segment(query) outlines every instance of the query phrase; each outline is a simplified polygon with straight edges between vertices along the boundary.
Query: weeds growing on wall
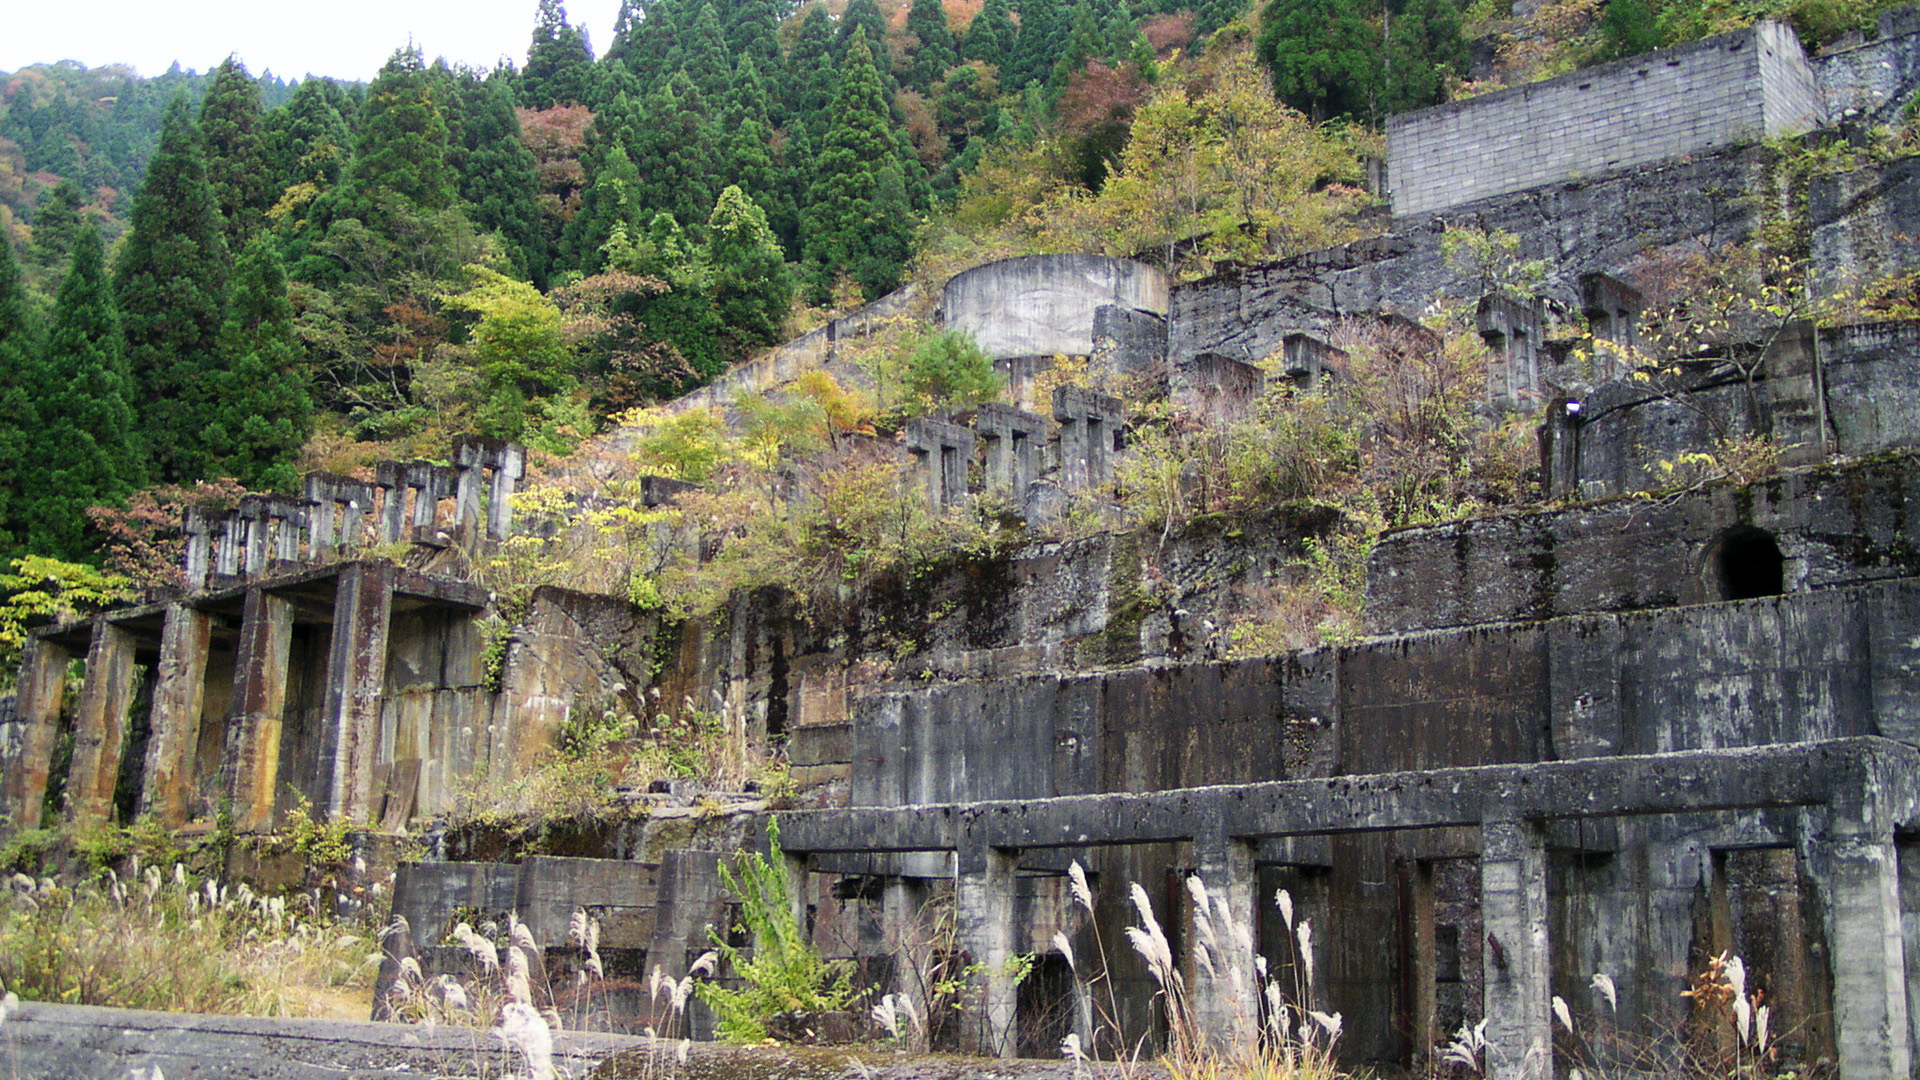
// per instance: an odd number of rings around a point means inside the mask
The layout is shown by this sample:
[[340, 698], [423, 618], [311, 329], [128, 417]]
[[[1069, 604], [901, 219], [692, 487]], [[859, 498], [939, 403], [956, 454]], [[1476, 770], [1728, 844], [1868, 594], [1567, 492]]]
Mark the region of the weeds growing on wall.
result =
[[103, 877], [85, 882], [64, 882], [15, 874], [0, 891], [0, 981], [27, 999], [64, 1003], [265, 1016], [337, 1015], [339, 992], [369, 984], [377, 957], [365, 931], [328, 919], [312, 895], [263, 897], [242, 884], [230, 888], [191, 875], [177, 862], [170, 872], [134, 861], [125, 879], [109, 869]]

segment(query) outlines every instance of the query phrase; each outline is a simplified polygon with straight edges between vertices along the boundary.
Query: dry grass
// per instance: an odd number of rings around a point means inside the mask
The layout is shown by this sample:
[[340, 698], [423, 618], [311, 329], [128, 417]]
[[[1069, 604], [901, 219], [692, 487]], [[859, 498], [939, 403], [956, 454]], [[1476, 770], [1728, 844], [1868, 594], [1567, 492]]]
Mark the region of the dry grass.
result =
[[371, 938], [364, 930], [337, 923], [316, 910], [311, 896], [261, 897], [242, 884], [231, 888], [197, 880], [177, 864], [170, 874], [155, 866], [79, 884], [15, 875], [0, 892], [0, 981], [27, 999], [62, 1003], [244, 1015], [307, 1017], [340, 1015], [343, 993], [360, 993], [370, 984], [376, 959]]

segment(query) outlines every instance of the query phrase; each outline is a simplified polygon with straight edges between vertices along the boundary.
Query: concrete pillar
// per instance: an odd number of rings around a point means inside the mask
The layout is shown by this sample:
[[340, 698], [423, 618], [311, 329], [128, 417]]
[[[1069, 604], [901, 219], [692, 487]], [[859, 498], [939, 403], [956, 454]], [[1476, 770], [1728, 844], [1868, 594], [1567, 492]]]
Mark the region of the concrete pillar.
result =
[[213, 573], [232, 578], [240, 573], [240, 548], [241, 526], [236, 517], [230, 514], [214, 526], [213, 547]]
[[990, 1056], [1013, 1057], [1016, 1051], [1016, 987], [1008, 966], [1016, 952], [1015, 925], [1015, 876], [1019, 851], [981, 847], [960, 850], [956, 890], [956, 936], [961, 947], [982, 970], [978, 992], [977, 1022], [963, 1032], [963, 1050]]
[[893, 958], [893, 966], [890, 992], [906, 998], [923, 1022], [929, 1017], [931, 947], [920, 919], [927, 891], [922, 879], [893, 876], [886, 879], [882, 900], [882, 937]]
[[286, 700], [294, 606], [288, 601], [255, 587], [246, 593], [237, 647], [233, 704], [226, 755], [235, 824], [242, 831], [260, 831], [271, 827], [277, 785], [281, 738]]
[[158, 668], [156, 672], [143, 786], [139, 804], [141, 814], [150, 814], [169, 829], [183, 826], [189, 818], [188, 795], [193, 782], [193, 761], [199, 736], [204, 701], [205, 677], [213, 620], [212, 616], [181, 603], [168, 607], [163, 625]]
[[938, 509], [957, 503], [967, 497], [967, 470], [975, 447], [975, 433], [967, 428], [922, 418], [909, 420], [906, 431], [907, 448], [915, 468], [927, 470], [924, 479], [929, 504]]
[[1812, 876], [1822, 894], [1833, 986], [1834, 1034], [1841, 1080], [1910, 1076], [1912, 1061], [1907, 973], [1901, 912], [1899, 859], [1891, 828], [1857, 821], [1844, 825], [1836, 821], [1811, 842]]
[[497, 540], [504, 540], [511, 534], [512, 520], [511, 498], [525, 470], [525, 451], [517, 444], [507, 444], [502, 449], [492, 476], [488, 504], [488, 537]]
[[12, 825], [21, 829], [39, 828], [51, 764], [72, 652], [67, 646], [29, 635], [24, 648], [15, 704], [21, 733], [4, 760], [5, 811]]
[[211, 566], [212, 548], [209, 524], [196, 508], [187, 508], [183, 514], [182, 529], [185, 539], [184, 573], [185, 585], [189, 591], [197, 591], [205, 587]]
[[405, 537], [407, 495], [406, 468], [403, 463], [384, 461], [376, 464], [374, 485], [381, 493], [378, 542], [382, 544], [395, 544]]
[[86, 664], [85, 680], [74, 718], [74, 747], [66, 790], [66, 818], [75, 823], [109, 819], [121, 761], [127, 715], [135, 691], [134, 636], [103, 618], [95, 621]]
[[[1197, 837], [1192, 844], [1196, 870], [1211, 902], [1207, 914], [1219, 945], [1212, 950], [1213, 976], [1195, 963], [1190, 966], [1189, 999], [1194, 1019], [1202, 1032], [1220, 1049], [1250, 1049], [1257, 1045], [1259, 994], [1253, 962], [1256, 932], [1256, 882], [1253, 845], [1222, 835]], [[1197, 932], [1191, 947], [1201, 944]]]
[[1481, 913], [1488, 940], [1484, 952], [1484, 1014], [1487, 1024], [1486, 1076], [1491, 1080], [1550, 1080], [1552, 1075], [1548, 924], [1544, 830], [1537, 823], [1522, 821], [1488, 821], [1481, 826]]
[[372, 784], [387, 663], [394, 566], [385, 562], [359, 562], [344, 567], [337, 580], [326, 682], [322, 700], [322, 791], [318, 801], [332, 820], [368, 821], [374, 810]]
[[1408, 897], [1411, 928], [1412, 962], [1410, 999], [1412, 1044], [1417, 1050], [1437, 1046], [1449, 1034], [1438, 1029], [1438, 952], [1436, 932], [1435, 888], [1433, 863], [1416, 859], [1409, 867]]

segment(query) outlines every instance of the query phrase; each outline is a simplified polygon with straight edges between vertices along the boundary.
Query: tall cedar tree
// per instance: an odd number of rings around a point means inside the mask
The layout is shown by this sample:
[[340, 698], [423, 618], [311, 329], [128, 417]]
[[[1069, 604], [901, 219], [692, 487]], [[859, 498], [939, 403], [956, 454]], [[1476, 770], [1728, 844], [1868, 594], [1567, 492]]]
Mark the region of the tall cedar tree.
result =
[[544, 109], [559, 105], [592, 102], [595, 70], [584, 30], [567, 22], [565, 9], [559, 0], [540, 0], [526, 66], [520, 76], [520, 104], [533, 109]]
[[1271, 72], [1275, 96], [1318, 122], [1342, 116], [1364, 117], [1372, 112], [1378, 79], [1378, 39], [1349, 0], [1268, 0], [1256, 46], [1258, 56]]
[[596, 117], [581, 160], [587, 181], [582, 189], [579, 207], [563, 228], [553, 267], [555, 274], [574, 270], [589, 276], [599, 271], [605, 261], [604, 247], [618, 226], [637, 228], [637, 210], [631, 198], [639, 178], [625, 144], [632, 135], [637, 109], [624, 92]]
[[88, 228], [76, 240], [71, 267], [56, 300], [53, 325], [46, 349], [40, 400], [41, 426], [23, 459], [22, 510], [26, 549], [36, 553], [74, 561], [88, 553], [85, 510], [91, 505], [119, 502], [146, 480], [133, 435], [134, 393], [122, 347], [121, 329], [97, 231]]
[[459, 179], [460, 193], [475, 224], [500, 236], [507, 261], [519, 276], [545, 288], [548, 258], [539, 195], [538, 165], [523, 140], [507, 79], [497, 74], [483, 80], [469, 71], [453, 75], [452, 87], [459, 101], [460, 133], [451, 151], [451, 161]]
[[312, 429], [312, 392], [302, 350], [293, 332], [293, 316], [277, 248], [269, 237], [261, 237], [247, 247], [238, 262], [228, 317], [219, 344], [227, 365], [216, 381], [215, 412], [207, 437], [217, 459], [217, 475], [234, 477], [251, 489], [292, 490], [297, 480], [294, 462]]
[[1014, 92], [1036, 82], [1044, 82], [1049, 78], [1065, 42], [1067, 29], [1056, 8], [1056, 0], [1024, 0], [1019, 6], [1020, 30], [1009, 64], [1002, 71], [1001, 79], [1003, 91]]
[[710, 290], [721, 322], [729, 356], [739, 359], [752, 347], [776, 343], [793, 297], [793, 287], [782, 251], [761, 208], [735, 185], [724, 188], [708, 221], [711, 276]]
[[225, 225], [225, 236], [229, 252], [239, 252], [264, 225], [265, 214], [279, 193], [271, 189], [260, 87], [241, 64], [230, 55], [216, 70], [199, 115], [209, 182]]
[[16, 552], [25, 533], [20, 494], [27, 481], [23, 467], [32, 443], [43, 437], [36, 396], [44, 391], [48, 377], [40, 366], [42, 347], [27, 296], [26, 287], [11, 244], [0, 241], [0, 552]]
[[779, 8], [773, 0], [733, 0], [722, 14], [727, 47], [736, 64], [750, 56], [763, 69], [772, 71], [781, 58], [777, 35], [780, 18]]
[[157, 477], [168, 482], [192, 482], [209, 477], [210, 449], [206, 441], [211, 376], [220, 366], [216, 343], [224, 319], [230, 267], [223, 226], [203, 160], [200, 138], [183, 95], [169, 109], [159, 145], [134, 204], [131, 225], [114, 271], [120, 325], [124, 325], [125, 359], [143, 408], [141, 431]]
[[624, 64], [637, 82], [638, 94], [644, 95], [671, 74], [678, 39], [684, 27], [698, 12], [689, 8], [691, 0], [657, 0], [646, 6], [644, 17], [633, 29], [624, 52]]
[[1004, 80], [1006, 66], [1014, 52], [1017, 40], [1017, 28], [1013, 22], [1007, 0], [985, 0], [984, 5], [967, 29], [962, 50], [964, 58], [979, 61], [994, 66]]
[[832, 275], [844, 269], [871, 300], [896, 287], [907, 260], [916, 223], [881, 81], [863, 29], [857, 29], [848, 49], [832, 111], [833, 121], [819, 149], [815, 174], [802, 215], [805, 256], [814, 269], [813, 294], [817, 302], [830, 290]]
[[797, 229], [797, 214], [788, 185], [774, 157], [767, 96], [758, 76], [758, 66], [752, 56], [742, 57], [727, 98], [723, 117], [725, 160], [718, 171], [723, 182], [736, 185], [765, 212], [777, 235], [783, 222], [791, 236]]
[[941, 0], [913, 0], [906, 21], [906, 27], [918, 42], [902, 80], [904, 85], [928, 95], [934, 87], [959, 60], [955, 44]]
[[863, 32], [871, 56], [878, 69], [885, 71], [887, 67], [885, 42], [886, 22], [876, 0], [849, 0], [836, 27], [834, 51], [837, 61], [844, 63], [855, 35]]
[[348, 178], [353, 189], [350, 215], [372, 224], [391, 212], [444, 210], [456, 202], [456, 179], [448, 160], [450, 135], [443, 115], [433, 96], [433, 82], [418, 50], [410, 48], [395, 52], [370, 85]]
[[836, 92], [838, 79], [833, 47], [833, 26], [822, 5], [813, 5], [803, 19], [786, 63], [785, 76], [780, 82], [779, 111], [774, 117], [776, 124], [786, 127], [791, 135], [795, 128], [804, 129], [811, 143], [818, 144], [831, 121], [830, 107]]
[[[302, 82], [285, 106], [270, 112], [266, 119], [266, 142], [272, 195], [277, 205], [291, 195], [290, 210], [338, 183], [349, 156], [353, 140], [350, 128], [335, 101], [336, 86], [325, 79], [310, 78]], [[312, 185], [309, 191], [291, 194], [288, 189], [298, 185]]]
[[631, 196], [633, 205], [648, 220], [658, 212], [696, 223], [704, 222], [722, 186], [718, 172], [722, 140], [708, 115], [703, 94], [682, 71], [643, 102], [639, 111], [643, 120], [632, 128], [628, 149], [638, 180]]
[[718, 102], [723, 98], [730, 84], [733, 66], [717, 13], [712, 3], [700, 3], [693, 22], [679, 40], [675, 66], [699, 91], [705, 101]]
[[81, 212], [85, 199], [78, 185], [69, 179], [64, 179], [43, 198], [32, 221], [32, 246], [29, 257], [35, 263], [44, 268], [63, 267], [69, 258], [73, 244], [83, 226]]
[[1409, 0], [1400, 14], [1391, 21], [1388, 36], [1388, 68], [1382, 103], [1384, 111], [1390, 114], [1424, 107], [1444, 101], [1448, 79], [1465, 75], [1469, 52], [1462, 31], [1462, 18], [1453, 0]]
[[600, 60], [603, 67], [627, 70], [633, 43], [633, 36], [645, 17], [648, 5], [638, 0], [621, 0], [613, 26], [612, 38], [603, 51]]

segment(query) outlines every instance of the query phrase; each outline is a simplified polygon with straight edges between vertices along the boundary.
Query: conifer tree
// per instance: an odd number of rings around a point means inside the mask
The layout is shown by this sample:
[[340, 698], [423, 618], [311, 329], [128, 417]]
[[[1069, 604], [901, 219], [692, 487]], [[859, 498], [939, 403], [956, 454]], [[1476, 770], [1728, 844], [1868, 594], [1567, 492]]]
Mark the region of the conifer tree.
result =
[[1065, 42], [1066, 29], [1056, 12], [1054, 0], [1025, 0], [1019, 5], [1020, 29], [1009, 64], [1002, 70], [1001, 81], [1004, 90], [1017, 91], [1035, 82], [1043, 82], [1049, 78]]
[[750, 347], [776, 343], [792, 301], [793, 288], [783, 254], [761, 208], [743, 194], [739, 187], [730, 185], [723, 190], [708, 221], [711, 292], [731, 357], [743, 356]]
[[1071, 11], [1066, 42], [1049, 75], [1048, 91], [1056, 97], [1064, 90], [1069, 80], [1084, 69], [1088, 60], [1103, 58], [1107, 55], [1106, 38], [1088, 0], [1077, 0]]
[[1007, 0], [985, 0], [984, 5], [968, 28], [963, 44], [962, 52], [965, 59], [976, 60], [994, 66], [1004, 80], [1007, 64], [1014, 51], [1017, 40], [1017, 29], [1013, 22]]
[[700, 383], [723, 371], [726, 363], [721, 336], [723, 327], [709, 291], [710, 273], [703, 251], [690, 242], [672, 214], [656, 214], [638, 240], [630, 239], [623, 225], [606, 244], [609, 264], [619, 269], [665, 281], [668, 290], [656, 294], [629, 296], [624, 312], [637, 318], [651, 337], [674, 346]]
[[857, 29], [848, 49], [832, 111], [833, 122], [820, 146], [815, 174], [802, 215], [805, 255], [814, 268], [813, 293], [818, 299], [828, 291], [834, 272], [845, 270], [871, 299], [896, 287], [908, 257], [916, 223], [882, 85], [863, 29]]
[[584, 187], [579, 209], [563, 230], [555, 266], [556, 271], [576, 271], [589, 275], [598, 272], [605, 263], [604, 248], [617, 229], [632, 227], [638, 214], [630, 193], [638, 186], [638, 174], [620, 137], [597, 137], [589, 146], [587, 172], [591, 182]]
[[727, 50], [737, 64], [747, 57], [752, 57], [762, 70], [773, 71], [781, 58], [777, 34], [780, 15], [775, 0], [733, 0], [722, 13]]
[[902, 81], [905, 85], [926, 94], [959, 60], [954, 41], [941, 0], [913, 0], [906, 21], [906, 28], [919, 40]]
[[590, 103], [593, 99], [592, 87], [595, 71], [583, 29], [567, 23], [565, 10], [560, 0], [540, 0], [526, 66], [520, 77], [520, 103], [528, 108], [543, 109], [561, 104]]
[[631, 32], [625, 54], [625, 64], [637, 81], [639, 93], [643, 96], [665, 80], [673, 71], [672, 63], [684, 23], [689, 23], [698, 11], [689, 8], [690, 0], [657, 0], [645, 6], [645, 16]]
[[612, 38], [602, 53], [600, 60], [602, 67], [630, 71], [630, 63], [634, 42], [633, 37], [646, 15], [647, 5], [640, 0], [621, 0], [613, 26]]
[[214, 475], [231, 476], [253, 489], [291, 490], [298, 479], [293, 463], [311, 431], [313, 410], [311, 388], [301, 348], [294, 334], [284, 274], [274, 243], [263, 236], [247, 246], [238, 263], [228, 318], [221, 332], [220, 349], [226, 364], [217, 379], [208, 439], [215, 462]]
[[277, 201], [287, 196], [289, 187], [305, 184], [313, 186], [303, 201], [307, 201], [337, 184], [351, 151], [352, 133], [329, 90], [333, 85], [324, 79], [310, 78], [301, 83], [285, 106], [266, 115], [265, 138], [273, 198]]
[[717, 171], [722, 184], [736, 185], [766, 213], [770, 222], [777, 218], [794, 216], [791, 197], [774, 157], [767, 96], [758, 76], [758, 66], [752, 56], [742, 57], [727, 97], [723, 118], [725, 149], [723, 161]]
[[30, 257], [34, 263], [47, 268], [64, 266], [71, 253], [72, 246], [83, 226], [80, 210], [86, 202], [80, 188], [71, 179], [64, 179], [43, 198], [32, 220], [32, 245]]
[[678, 73], [640, 104], [641, 121], [632, 129], [627, 147], [637, 178], [631, 194], [634, 207], [648, 215], [666, 213], [698, 223], [704, 222], [720, 188], [716, 150], [721, 148], [721, 140], [706, 111], [704, 98], [685, 73]]
[[431, 78], [417, 48], [397, 50], [370, 85], [348, 178], [354, 191], [350, 215], [370, 222], [396, 210], [433, 211], [454, 205], [457, 181], [448, 162], [449, 134], [443, 114], [433, 98]]
[[886, 22], [876, 0], [849, 0], [835, 31], [834, 55], [838, 62], [844, 63], [854, 36], [863, 33], [873, 62], [879, 70], [885, 71], [887, 67], [885, 40]]
[[199, 124], [203, 138], [209, 183], [225, 224], [225, 236], [229, 252], [237, 252], [264, 226], [265, 213], [278, 193], [271, 189], [260, 88], [242, 65], [230, 55], [217, 69], [200, 111]]
[[728, 90], [733, 68], [717, 12], [711, 2], [701, 2], [687, 32], [679, 38], [673, 66], [686, 76], [708, 102], [718, 102]]
[[88, 227], [76, 240], [70, 269], [57, 298], [43, 366], [44, 383], [39, 402], [41, 426], [23, 458], [22, 513], [25, 548], [35, 553], [74, 561], [87, 553], [85, 509], [91, 505], [119, 502], [144, 482], [144, 472], [134, 439], [133, 392], [123, 351], [120, 326], [97, 231]]
[[1390, 24], [1387, 47], [1388, 68], [1381, 106], [1386, 113], [1405, 111], [1438, 103], [1444, 99], [1447, 78], [1464, 76], [1468, 57], [1459, 11], [1452, 0], [1408, 0], [1404, 9]]
[[1271, 72], [1275, 96], [1318, 122], [1341, 116], [1365, 116], [1373, 110], [1378, 80], [1378, 38], [1348, 0], [1268, 0], [1256, 46], [1258, 56]]
[[814, 5], [803, 19], [787, 61], [778, 102], [779, 110], [773, 120], [789, 129], [804, 127], [811, 141], [818, 143], [830, 121], [829, 110], [835, 95], [838, 80], [833, 41], [833, 27], [822, 5]]
[[124, 326], [125, 360], [142, 406], [142, 433], [158, 477], [169, 482], [190, 482], [207, 478], [206, 413], [209, 377], [218, 367], [217, 338], [224, 319], [230, 268], [223, 227], [201, 153], [201, 141], [183, 95], [169, 109], [160, 142], [134, 204], [130, 228], [114, 269], [119, 324]]
[[456, 83], [462, 104], [459, 140], [450, 157], [460, 182], [460, 195], [470, 208], [473, 223], [501, 236], [508, 261], [519, 275], [545, 287], [548, 259], [543, 232], [536, 159], [520, 138], [520, 126], [506, 80], [492, 77], [484, 81], [467, 72]]
[[11, 244], [0, 242], [0, 551], [16, 551], [25, 533], [20, 497], [27, 479], [23, 468], [32, 442], [42, 437], [40, 415], [35, 399], [46, 388], [47, 374], [40, 366], [42, 346], [27, 298], [26, 287]]

